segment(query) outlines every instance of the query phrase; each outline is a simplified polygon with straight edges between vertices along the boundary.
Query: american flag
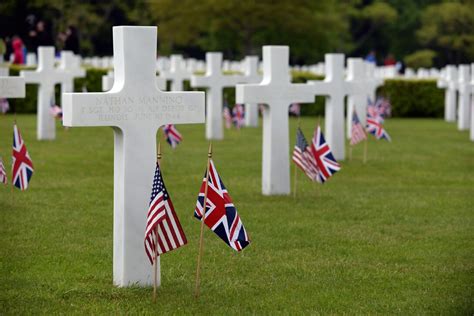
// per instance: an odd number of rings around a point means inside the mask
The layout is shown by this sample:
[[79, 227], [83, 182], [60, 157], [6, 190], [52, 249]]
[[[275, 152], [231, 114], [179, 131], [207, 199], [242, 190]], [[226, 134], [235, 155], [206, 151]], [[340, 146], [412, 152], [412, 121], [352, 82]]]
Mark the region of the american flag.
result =
[[233, 120], [231, 112], [229, 107], [226, 103], [224, 106], [223, 112], [223, 116], [225, 121], [225, 125], [227, 129], [230, 129], [232, 125], [232, 120]]
[[13, 146], [13, 157], [12, 155], [13, 164], [12, 183], [21, 190], [26, 190], [34, 170], [33, 165], [25, 145], [16, 124], [14, 125]]
[[60, 107], [56, 104], [54, 94], [51, 98], [50, 103], [50, 112], [55, 118], [62, 119], [62, 111], [61, 107]]
[[239, 129], [244, 125], [244, 114], [245, 116], [244, 108], [242, 104], [235, 104], [235, 105], [232, 111], [233, 115], [233, 121], [235, 126]]
[[[210, 160], [209, 171], [209, 177], [207, 194], [205, 218], [205, 224], [213, 231], [227, 244], [236, 251], [239, 251], [246, 247], [250, 242], [248, 235], [233, 203], [222, 181], [219, 176], [212, 160]], [[202, 220], [205, 189], [207, 174], [205, 174], [199, 193], [194, 215], [197, 219]]]
[[167, 191], [160, 172], [159, 164], [157, 163], [154, 177], [152, 190], [147, 217], [147, 222], [144, 243], [145, 247], [145, 251], [152, 265], [156, 257], [162, 254], [178, 248], [186, 244], [187, 240], [176, 213], [171, 200]]
[[177, 147], [177, 146], [182, 140], [182, 136], [177, 129], [173, 124], [168, 124], [164, 126], [163, 130], [167, 141], [173, 149]]
[[2, 159], [0, 156], [0, 183], [7, 184], [8, 180], [7, 181], [7, 176], [4, 164]]
[[290, 106], [289, 111], [290, 115], [299, 116], [300, 116], [301, 112], [301, 105], [298, 103], [292, 103]]
[[375, 118], [368, 114], [367, 117], [367, 132], [375, 136], [378, 140], [382, 139], [386, 139], [387, 141], [391, 141], [391, 139], [387, 132], [384, 128], [382, 122], [383, 124], [383, 120], [380, 119], [380, 116]]
[[0, 111], [3, 115], [4, 114], [10, 109], [8, 100], [5, 98], [0, 98]]
[[297, 130], [296, 144], [293, 151], [292, 159], [295, 164], [313, 181], [317, 181], [319, 172], [317, 166], [316, 161], [306, 140], [303, 133], [299, 127]]
[[351, 136], [350, 145], [355, 145], [364, 140], [368, 138], [367, 137], [364, 129], [359, 119], [355, 110], [356, 109], [354, 109], [352, 117]]
[[319, 182], [323, 183], [329, 179], [333, 174], [340, 170], [340, 166], [335, 159], [331, 151], [330, 150], [329, 146], [326, 142], [321, 130], [319, 124], [315, 132], [312, 140], [312, 144], [311, 149], [317, 164], [319, 170], [318, 179]]

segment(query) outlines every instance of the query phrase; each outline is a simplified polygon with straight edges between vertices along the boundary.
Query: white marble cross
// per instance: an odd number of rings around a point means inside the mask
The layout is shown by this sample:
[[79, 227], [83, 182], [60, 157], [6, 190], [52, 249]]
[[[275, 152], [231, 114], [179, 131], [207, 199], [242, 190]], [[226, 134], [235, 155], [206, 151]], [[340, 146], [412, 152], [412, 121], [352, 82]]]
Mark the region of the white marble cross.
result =
[[376, 94], [377, 88], [383, 85], [384, 83], [384, 79], [376, 76], [376, 67], [374, 63], [368, 62], [364, 62], [365, 64], [367, 78], [368, 80], [367, 85], [370, 92], [370, 93], [369, 97], [372, 102], [375, 102], [376, 98]]
[[445, 121], [450, 122], [456, 122], [456, 83], [458, 79], [457, 68], [453, 65], [448, 65], [444, 74], [441, 78], [438, 79], [437, 84], [438, 88], [445, 88], [445, 111], [444, 118], [445, 116]]
[[470, 69], [470, 65], [459, 65], [459, 77], [457, 85], [459, 95], [458, 96], [458, 130], [465, 130], [469, 129], [470, 125], [470, 93], [468, 93], [468, 88], [470, 81], [470, 75], [469, 73]]
[[263, 46], [263, 81], [259, 84], [237, 84], [236, 89], [236, 103], [262, 103], [266, 104], [263, 114], [263, 140], [262, 163], [262, 194], [267, 195], [281, 195], [290, 193], [289, 141], [289, 121], [288, 112], [290, 104], [295, 102], [302, 103], [314, 102], [314, 95], [313, 88], [306, 84], [292, 84], [289, 66], [289, 46]]
[[0, 76], [0, 98], [25, 98], [25, 81], [23, 77], [19, 76], [10, 77], [8, 74], [9, 72], [7, 67]]
[[119, 286], [127, 286], [135, 284], [148, 285], [152, 283], [152, 268], [145, 254], [144, 239], [146, 219], [156, 162], [156, 137], [159, 127], [166, 124], [204, 123], [204, 92], [162, 92], [156, 86], [156, 64], [157, 28], [141, 26], [118, 26], [113, 28], [114, 69], [115, 79], [111, 90], [104, 93], [67, 93], [63, 95], [64, 113], [64, 126], [112, 126], [115, 135], [114, 154], [114, 238], [113, 267], [114, 283]]
[[206, 55], [206, 64], [207, 68], [204, 76], [193, 75], [191, 78], [191, 87], [202, 87], [207, 88], [206, 97], [206, 138], [210, 140], [212, 139], [217, 140], [223, 139], [223, 88], [235, 86], [238, 82], [243, 82], [242, 75], [224, 75], [221, 68], [222, 64], [222, 53], [218, 52], [208, 52]]
[[186, 66], [182, 56], [180, 55], [171, 55], [171, 65], [169, 70], [162, 70], [160, 73], [160, 77], [164, 78], [171, 81], [171, 91], [183, 91], [183, 81], [190, 80], [193, 73]]
[[56, 84], [64, 83], [70, 81], [70, 76], [64, 72], [55, 67], [54, 47], [38, 47], [38, 57], [39, 63], [36, 71], [21, 71], [20, 75], [25, 77], [25, 83], [38, 84], [37, 111], [37, 140], [53, 140], [56, 136], [55, 119], [51, 112], [51, 103], [54, 98], [54, 89]]
[[[246, 81], [240, 83], [258, 83], [262, 81], [262, 77], [258, 71], [258, 64], [259, 60], [258, 56], [246, 56], [243, 68], [245, 74], [241, 78]], [[245, 103], [245, 126], [252, 127], [258, 127], [258, 103]]]
[[67, 80], [61, 83], [61, 93], [70, 92], [74, 92], [74, 78], [84, 78], [86, 75], [86, 71], [80, 65], [80, 61], [78, 57], [74, 55], [73, 51], [61, 51], [61, 57], [60, 64], [58, 69], [66, 74]]
[[[113, 70], [110, 70], [106, 75], [102, 76], [102, 91], [108, 91], [113, 87], [114, 79], [114, 74]], [[156, 83], [157, 87], [159, 90], [166, 91], [166, 83], [167, 85], [166, 79], [163, 78], [159, 76], [156, 76]]]
[[355, 110], [362, 126], [366, 126], [367, 103], [367, 99], [371, 93], [372, 87], [367, 77], [367, 73], [364, 61], [362, 58], [347, 58], [347, 82], [362, 83], [361, 89], [357, 89], [355, 93], [348, 95], [347, 102], [346, 124], [347, 138], [351, 139], [352, 119], [353, 110]]
[[364, 93], [368, 90], [364, 81], [346, 81], [344, 77], [344, 54], [325, 54], [326, 77], [324, 81], [308, 81], [313, 88], [314, 94], [327, 96], [325, 107], [325, 136], [334, 156], [338, 160], [345, 160], [345, 155], [344, 112], [344, 100], [346, 95], [359, 95]]

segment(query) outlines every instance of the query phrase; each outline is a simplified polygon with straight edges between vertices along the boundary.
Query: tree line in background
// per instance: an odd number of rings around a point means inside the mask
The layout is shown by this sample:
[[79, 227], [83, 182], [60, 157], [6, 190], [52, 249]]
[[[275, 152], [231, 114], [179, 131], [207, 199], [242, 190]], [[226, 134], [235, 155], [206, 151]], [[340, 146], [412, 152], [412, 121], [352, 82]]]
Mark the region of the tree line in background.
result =
[[375, 51], [378, 63], [383, 63], [384, 58], [390, 55], [412, 67], [441, 66], [448, 63], [457, 64], [474, 60], [474, 1], [402, 0], [375, 1], [371, 0], [327, 0], [323, 1], [303, 0], [179, 0], [113, 0], [109, 1], [33, 0], [25, 1], [5, 0], [0, 3], [0, 38], [17, 35], [25, 39], [36, 21], [42, 20], [46, 22], [47, 29], [57, 41], [57, 48], [61, 48], [60, 36], [71, 24], [78, 29], [81, 55], [112, 55], [112, 25], [159, 25], [159, 54], [181, 53], [189, 57], [203, 58], [205, 51], [222, 51], [228, 59], [239, 59], [248, 54], [260, 54], [262, 45], [290, 45], [292, 64], [310, 64], [322, 60], [326, 52], [341, 52], [347, 55], [364, 57], [369, 51]]

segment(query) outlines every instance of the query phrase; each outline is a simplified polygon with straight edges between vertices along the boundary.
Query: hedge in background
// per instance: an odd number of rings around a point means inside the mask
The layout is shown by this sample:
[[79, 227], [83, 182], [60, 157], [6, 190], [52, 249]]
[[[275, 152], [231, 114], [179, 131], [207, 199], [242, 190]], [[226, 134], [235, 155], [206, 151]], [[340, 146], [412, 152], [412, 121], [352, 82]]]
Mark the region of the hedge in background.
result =
[[[436, 80], [409, 80], [391, 79], [385, 81], [384, 86], [378, 89], [378, 95], [382, 95], [389, 98], [392, 105], [392, 115], [395, 117], [442, 117], [444, 112], [444, 94], [443, 90], [436, 88]], [[107, 69], [86, 68], [86, 77], [76, 79], [74, 85], [76, 91], [82, 91], [84, 87], [90, 92], [98, 92], [102, 91], [102, 76], [107, 73]], [[37, 85], [27, 85], [26, 90], [26, 98], [22, 99], [9, 99], [12, 110], [18, 113], [36, 113]], [[301, 107], [302, 116], [324, 116], [324, 97], [318, 96], [313, 104], [306, 104]], [[293, 72], [293, 83], [304, 83], [310, 80], [321, 80], [325, 78], [306, 72]], [[224, 96], [231, 107], [235, 104], [235, 88], [224, 88]], [[10, 75], [14, 76], [19, 74], [19, 70], [32, 69], [13, 65], [10, 69]], [[191, 90], [189, 81], [184, 81], [184, 90]], [[56, 100], [60, 100], [60, 94], [59, 86], [56, 86]]]
[[390, 99], [392, 106], [392, 117], [443, 117], [444, 109], [444, 90], [437, 88], [435, 80], [409, 80], [391, 79], [385, 81], [384, 86], [380, 87], [377, 93]]

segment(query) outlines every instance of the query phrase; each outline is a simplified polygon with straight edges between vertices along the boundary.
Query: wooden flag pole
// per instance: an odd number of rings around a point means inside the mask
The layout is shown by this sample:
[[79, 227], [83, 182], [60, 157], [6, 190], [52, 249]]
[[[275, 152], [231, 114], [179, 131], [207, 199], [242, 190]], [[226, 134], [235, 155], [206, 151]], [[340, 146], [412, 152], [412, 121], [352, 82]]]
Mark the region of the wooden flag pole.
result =
[[195, 297], [199, 299], [200, 291], [200, 279], [201, 261], [203, 253], [203, 236], [206, 212], [207, 197], [210, 166], [212, 155], [212, 143], [209, 144], [206, 177], [204, 196], [202, 211], [201, 226], [199, 242], [199, 248], [197, 264], [196, 278], [195, 291]]
[[368, 141], [368, 137], [366, 137], [364, 144], [364, 150], [363, 163], [365, 164], [367, 161], [367, 149]]
[[[153, 277], [154, 281], [153, 286], [153, 302], [156, 303], [157, 290], [158, 268], [157, 270], [158, 257], [158, 253], [157, 249], [158, 245], [158, 225], [156, 225], [155, 228], [155, 255], [153, 267]], [[158, 165], [160, 165], [161, 157], [162, 159], [161, 148], [161, 143], [159, 140], [158, 144], [157, 157], [157, 161]]]

